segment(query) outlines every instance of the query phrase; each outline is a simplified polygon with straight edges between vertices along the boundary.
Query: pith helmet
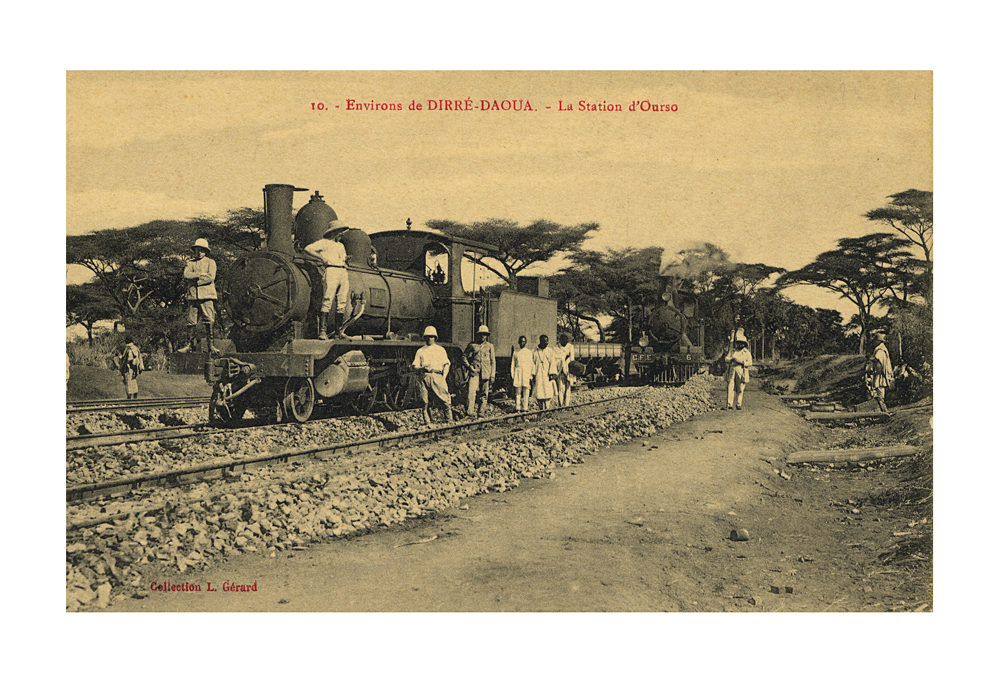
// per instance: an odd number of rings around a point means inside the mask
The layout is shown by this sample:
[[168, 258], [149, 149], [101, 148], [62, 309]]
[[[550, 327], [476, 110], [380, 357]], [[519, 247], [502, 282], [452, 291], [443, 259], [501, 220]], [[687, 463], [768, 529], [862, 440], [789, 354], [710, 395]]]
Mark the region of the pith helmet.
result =
[[207, 240], [203, 238], [198, 238], [192, 246], [192, 248], [203, 248], [206, 252], [211, 252], [209, 245]]
[[877, 331], [873, 333], [872, 334], [872, 338], [880, 342], [884, 342], [886, 338], [886, 337], [883, 332]]
[[478, 327], [477, 333], [482, 334], [491, 334], [487, 325], [480, 325], [479, 329]]
[[438, 334], [436, 328], [432, 326], [427, 326], [423, 333], [423, 337], [432, 337], [437, 338]]
[[734, 342], [740, 342], [744, 343], [748, 345], [749, 344], [744, 332], [741, 328], [736, 331]]
[[337, 220], [332, 220], [329, 225], [329, 228], [323, 233], [323, 238], [328, 238], [335, 234], [344, 231], [351, 228], [349, 226]]

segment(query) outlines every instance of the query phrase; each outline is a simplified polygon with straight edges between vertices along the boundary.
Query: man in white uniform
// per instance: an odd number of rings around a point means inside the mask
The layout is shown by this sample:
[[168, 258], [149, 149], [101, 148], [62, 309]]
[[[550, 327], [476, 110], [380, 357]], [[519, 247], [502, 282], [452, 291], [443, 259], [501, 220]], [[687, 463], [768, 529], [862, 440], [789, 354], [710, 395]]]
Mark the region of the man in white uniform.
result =
[[541, 335], [539, 339], [539, 346], [534, 355], [535, 390], [534, 395], [539, 403], [539, 407], [543, 410], [548, 409], [550, 400], [556, 396], [556, 389], [555, 382], [558, 370], [558, 357], [548, 343], [547, 335]]
[[526, 336], [520, 336], [518, 343], [520, 348], [512, 352], [511, 372], [515, 395], [516, 408], [518, 412], [528, 411], [529, 392], [531, 381], [534, 376], [534, 351], [526, 347], [527, 341]]
[[558, 350], [561, 355], [561, 360], [558, 367], [557, 390], [558, 403], [562, 406], [569, 406], [571, 399], [571, 386], [574, 382], [574, 378], [569, 371], [570, 364], [575, 361], [575, 353], [573, 344], [570, 341], [569, 335], [563, 333], [559, 337]]
[[[305, 252], [321, 260], [325, 268], [323, 275], [324, 293], [318, 321], [318, 338], [322, 340], [328, 339], [327, 330], [328, 317], [335, 298], [337, 305], [337, 313], [344, 317], [349, 297], [349, 284], [347, 268], [348, 259], [344, 246], [335, 235], [349, 228], [334, 219], [322, 238], [305, 247]], [[338, 328], [335, 318], [333, 327]]]
[[433, 326], [428, 326], [424, 332], [425, 346], [417, 350], [413, 364], [414, 369], [424, 372], [419, 383], [421, 400], [423, 405], [423, 416], [425, 424], [429, 426], [431, 422], [429, 413], [430, 395], [435, 395], [444, 404], [448, 423], [453, 422], [451, 399], [446, 380], [449, 372], [450, 363], [445, 349], [436, 344], [437, 332]]
[[728, 384], [727, 399], [727, 409], [732, 410], [734, 401], [736, 410], [742, 410], [743, 397], [745, 386], [750, 380], [749, 370], [752, 365], [752, 358], [749, 349], [749, 345], [743, 330], [740, 328], [735, 332], [733, 344], [733, 348], [726, 354], [726, 360], [728, 367], [726, 374], [726, 379]]

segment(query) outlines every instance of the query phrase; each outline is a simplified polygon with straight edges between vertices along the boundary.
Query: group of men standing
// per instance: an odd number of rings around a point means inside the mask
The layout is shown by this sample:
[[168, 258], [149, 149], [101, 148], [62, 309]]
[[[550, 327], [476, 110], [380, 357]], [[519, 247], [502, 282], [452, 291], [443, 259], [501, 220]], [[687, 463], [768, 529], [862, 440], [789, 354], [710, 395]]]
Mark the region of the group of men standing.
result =
[[[547, 335], [540, 335], [538, 349], [528, 349], [526, 336], [520, 336], [518, 343], [520, 347], [512, 352], [511, 371], [517, 412], [527, 411], [530, 395], [536, 399], [541, 409], [549, 409], [552, 403], [556, 406], [569, 406], [571, 398], [571, 386], [574, 380], [569, 368], [575, 357], [575, 351], [568, 335], [562, 334], [556, 347], [549, 346]], [[429, 407], [432, 399], [443, 403], [448, 423], [453, 421], [450, 393], [446, 383], [451, 363], [444, 348], [437, 344], [437, 330], [429, 325], [424, 332], [425, 345], [418, 350], [412, 366], [423, 374], [419, 384], [424, 422], [430, 424]], [[489, 341], [490, 331], [486, 325], [481, 325], [477, 330], [475, 338], [466, 348], [462, 360], [469, 373], [467, 385], [468, 391], [466, 411], [469, 417], [483, 416], [492, 384], [497, 375], [495, 347]]]
[[[562, 334], [557, 346], [551, 347], [547, 335], [540, 335], [538, 349], [527, 349], [527, 336], [519, 336], [519, 349], [512, 350], [511, 363], [511, 376], [514, 389], [516, 410], [521, 413], [527, 410], [533, 384], [533, 395], [541, 409], [548, 409], [553, 402], [555, 406], [568, 406], [571, 399], [571, 386], [574, 381], [568, 367], [575, 359], [575, 351], [568, 335]], [[474, 417], [481, 414], [488, 397], [491, 381], [495, 379], [496, 373], [495, 349], [488, 340], [489, 328], [483, 325], [478, 328], [475, 340], [468, 345], [464, 357], [471, 374], [468, 383], [468, 414]]]
[[538, 349], [527, 349], [527, 336], [520, 336], [518, 341], [519, 349], [513, 351], [511, 366], [511, 371], [515, 394], [516, 411], [527, 411], [530, 397], [533, 396], [542, 410], [554, 407], [569, 406], [571, 401], [571, 387], [574, 382], [574, 377], [570, 371], [570, 364], [575, 361], [575, 349], [567, 334], [561, 334], [557, 345], [551, 347], [547, 335], [540, 335]]

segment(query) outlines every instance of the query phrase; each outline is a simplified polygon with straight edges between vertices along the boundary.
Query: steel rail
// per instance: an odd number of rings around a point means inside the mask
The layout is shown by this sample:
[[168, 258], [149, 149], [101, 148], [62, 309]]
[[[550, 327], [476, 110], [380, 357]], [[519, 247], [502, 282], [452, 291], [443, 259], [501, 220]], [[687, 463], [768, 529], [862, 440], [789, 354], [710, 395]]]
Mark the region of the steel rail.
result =
[[229, 431], [233, 431], [233, 428], [214, 428], [208, 425], [199, 424], [195, 425], [172, 426], [168, 427], [118, 431], [114, 432], [67, 436], [66, 441], [66, 451], [90, 447], [118, 445], [128, 443], [178, 438]]
[[133, 400], [120, 399], [67, 402], [66, 408], [67, 414], [97, 411], [137, 409], [185, 407], [192, 407], [206, 405], [210, 402], [210, 397], [179, 397], [177, 398], [153, 398]]
[[[167, 470], [67, 487], [66, 498], [69, 503], [114, 495], [156, 486], [178, 486], [234, 476], [244, 471], [276, 463], [285, 463], [302, 458], [317, 458], [321, 454], [347, 454], [369, 449], [426, 440], [436, 441], [447, 435], [500, 423], [524, 421], [558, 413], [636, 397], [645, 393], [648, 388], [643, 388], [632, 394], [617, 396], [591, 402], [544, 410], [517, 413], [450, 424], [434, 428], [392, 433], [371, 438], [301, 449], [284, 449], [258, 456], [237, 459], [225, 458], [174, 470]], [[544, 424], [558, 424], [558, 421], [550, 421]]]

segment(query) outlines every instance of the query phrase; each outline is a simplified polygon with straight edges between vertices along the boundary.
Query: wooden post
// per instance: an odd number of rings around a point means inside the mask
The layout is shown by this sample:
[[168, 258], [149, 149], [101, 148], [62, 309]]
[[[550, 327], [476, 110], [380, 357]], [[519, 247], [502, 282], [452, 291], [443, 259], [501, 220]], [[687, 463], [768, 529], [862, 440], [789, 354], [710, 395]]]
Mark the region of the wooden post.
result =
[[795, 463], [822, 463], [861, 462], [896, 457], [912, 457], [920, 452], [919, 447], [899, 445], [901, 446], [878, 447], [855, 449], [825, 450], [806, 450], [794, 452], [788, 455], [786, 462], [790, 464]]

